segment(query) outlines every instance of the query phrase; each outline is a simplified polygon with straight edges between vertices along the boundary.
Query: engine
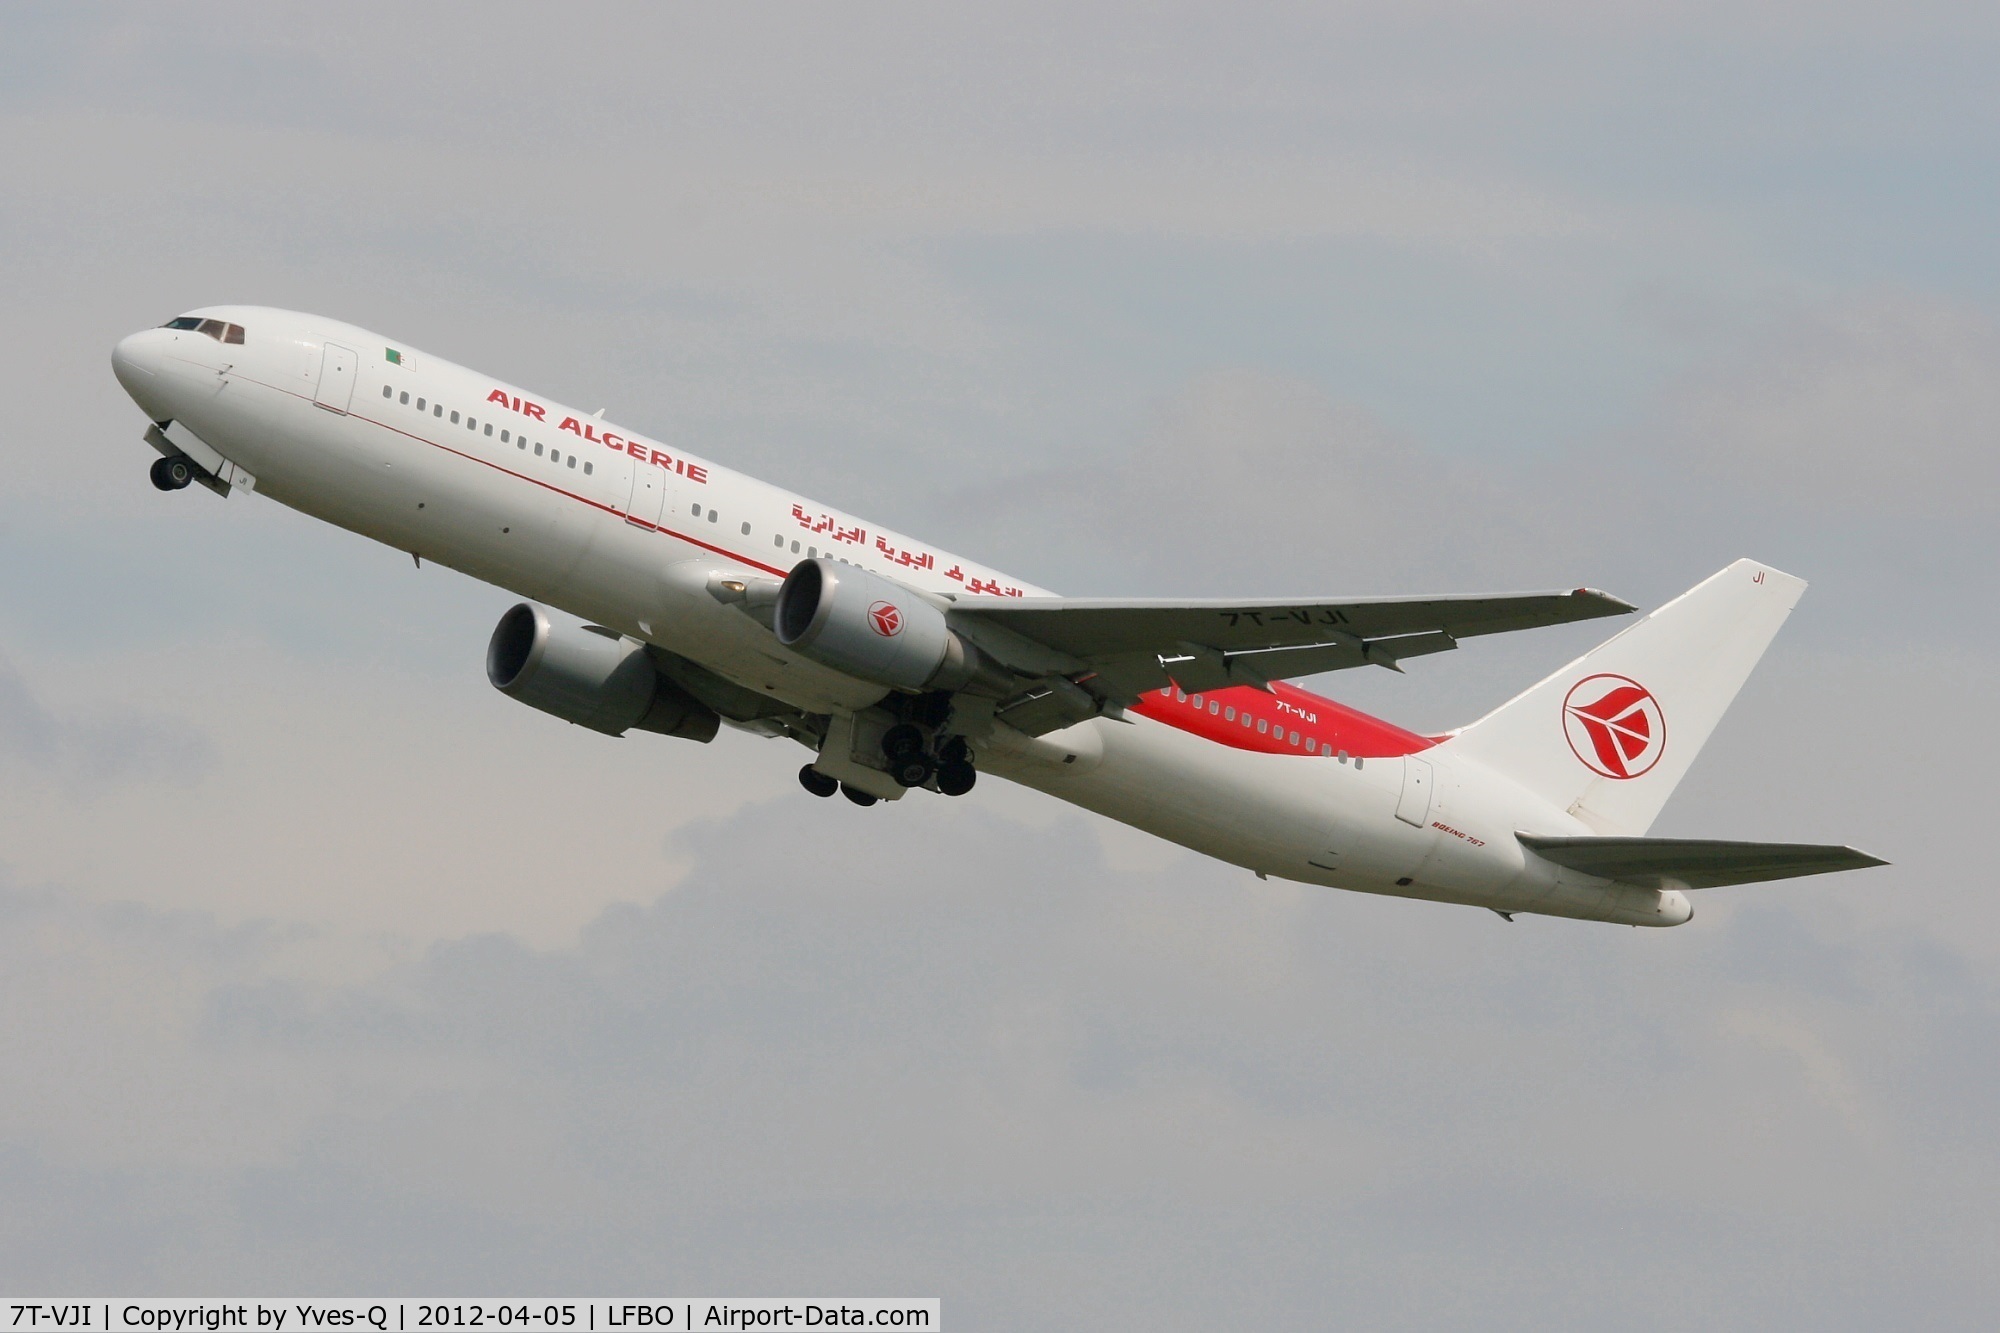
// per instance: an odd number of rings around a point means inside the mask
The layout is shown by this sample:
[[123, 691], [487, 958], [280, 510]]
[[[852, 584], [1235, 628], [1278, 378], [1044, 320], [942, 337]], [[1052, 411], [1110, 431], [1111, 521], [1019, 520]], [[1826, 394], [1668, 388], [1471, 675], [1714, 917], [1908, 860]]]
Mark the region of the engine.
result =
[[708, 742], [718, 733], [719, 716], [659, 672], [641, 644], [599, 627], [554, 622], [544, 609], [523, 602], [503, 615], [488, 644], [487, 673], [492, 684], [508, 696], [565, 720], [617, 737], [632, 728]]
[[973, 685], [1003, 696], [1016, 684], [1008, 673], [950, 627], [944, 613], [914, 590], [859, 568], [822, 558], [798, 563], [784, 581], [776, 602], [773, 626], [778, 642], [821, 664], [870, 682], [908, 691], [963, 689]]

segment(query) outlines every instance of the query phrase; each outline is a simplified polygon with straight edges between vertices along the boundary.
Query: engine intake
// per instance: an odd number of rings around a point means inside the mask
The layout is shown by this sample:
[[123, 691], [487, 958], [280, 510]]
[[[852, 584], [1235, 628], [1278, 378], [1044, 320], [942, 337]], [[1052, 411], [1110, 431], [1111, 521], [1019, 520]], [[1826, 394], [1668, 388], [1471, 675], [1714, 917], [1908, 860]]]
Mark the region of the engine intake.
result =
[[720, 717], [659, 672], [641, 644], [595, 626], [555, 623], [544, 609], [524, 602], [505, 612], [489, 641], [486, 670], [491, 684], [510, 697], [575, 724], [618, 737], [633, 728], [705, 742], [712, 740], [719, 728]]
[[975, 686], [1002, 697], [1016, 686], [1010, 674], [950, 627], [944, 613], [914, 590], [854, 566], [821, 557], [800, 562], [785, 579], [777, 599], [772, 627], [780, 643], [819, 663], [866, 681], [908, 691], [957, 690]]

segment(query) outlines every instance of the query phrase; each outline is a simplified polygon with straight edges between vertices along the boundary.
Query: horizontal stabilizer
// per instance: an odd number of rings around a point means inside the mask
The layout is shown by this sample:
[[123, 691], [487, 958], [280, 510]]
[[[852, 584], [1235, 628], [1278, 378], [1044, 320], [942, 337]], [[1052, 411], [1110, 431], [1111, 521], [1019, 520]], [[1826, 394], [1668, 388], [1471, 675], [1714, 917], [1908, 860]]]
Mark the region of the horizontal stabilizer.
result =
[[1551, 837], [1519, 833], [1516, 838], [1526, 847], [1555, 864], [1598, 877], [1657, 888], [1708, 888], [1849, 870], [1889, 864], [1880, 859], [1847, 846], [1641, 837]]

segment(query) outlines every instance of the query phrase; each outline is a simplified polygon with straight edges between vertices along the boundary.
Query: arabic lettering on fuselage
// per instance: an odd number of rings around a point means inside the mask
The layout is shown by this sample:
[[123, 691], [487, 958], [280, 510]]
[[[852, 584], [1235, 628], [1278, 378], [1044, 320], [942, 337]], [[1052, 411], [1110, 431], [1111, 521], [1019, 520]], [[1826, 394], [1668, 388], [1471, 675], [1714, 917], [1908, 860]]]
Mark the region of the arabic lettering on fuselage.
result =
[[[843, 526], [841, 520], [824, 512], [810, 513], [801, 504], [794, 504], [791, 511], [794, 519], [804, 530], [837, 542], [864, 546], [868, 544], [868, 533], [863, 525]], [[878, 533], [873, 542], [874, 550], [883, 560], [900, 568], [927, 571], [935, 570], [936, 555], [926, 550], [896, 546]], [[969, 575], [955, 563], [943, 576], [965, 585], [968, 591], [976, 594], [1015, 597], [1025, 597], [1024, 590], [1016, 586], [1003, 584], [996, 578]]]

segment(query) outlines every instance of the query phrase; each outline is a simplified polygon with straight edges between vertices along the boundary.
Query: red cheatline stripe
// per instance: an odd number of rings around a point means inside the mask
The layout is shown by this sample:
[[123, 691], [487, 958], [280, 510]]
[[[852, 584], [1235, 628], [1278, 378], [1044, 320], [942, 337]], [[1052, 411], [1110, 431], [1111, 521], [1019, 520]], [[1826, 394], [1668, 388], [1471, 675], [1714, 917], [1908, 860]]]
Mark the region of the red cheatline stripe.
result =
[[[404, 437], [482, 465], [610, 514], [619, 516], [634, 526], [673, 537], [702, 549], [748, 564], [761, 571], [782, 577], [788, 572], [675, 530], [634, 517], [617, 508], [568, 491], [531, 476], [411, 433], [392, 424], [350, 410], [347, 415], [390, 431]], [[238, 378], [317, 405], [316, 401], [292, 390], [269, 384], [238, 373]]]

